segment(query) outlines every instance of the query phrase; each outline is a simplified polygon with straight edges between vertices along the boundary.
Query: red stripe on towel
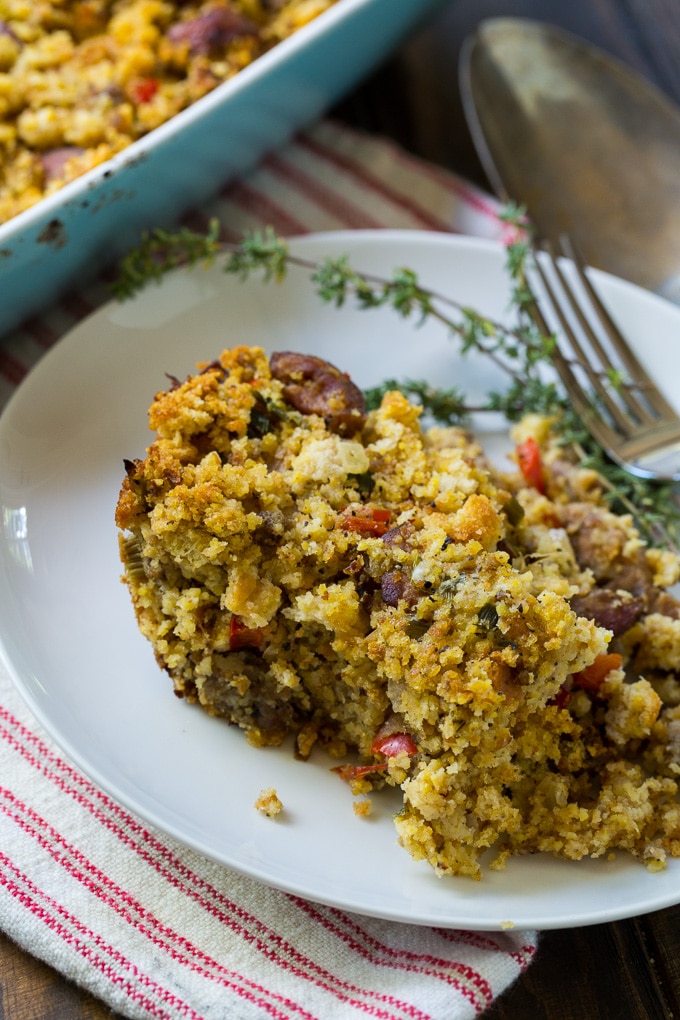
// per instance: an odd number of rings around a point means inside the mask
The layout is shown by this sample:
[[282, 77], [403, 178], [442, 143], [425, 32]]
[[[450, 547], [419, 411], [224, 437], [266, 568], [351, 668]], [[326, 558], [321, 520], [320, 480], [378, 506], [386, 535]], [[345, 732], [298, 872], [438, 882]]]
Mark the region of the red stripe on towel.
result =
[[86, 810], [110, 833], [118, 838], [176, 890], [184, 894], [276, 965], [314, 984], [324, 991], [368, 1014], [384, 1020], [400, 1020], [404, 1015], [427, 1020], [419, 1010], [414, 1015], [413, 1006], [388, 995], [365, 989], [338, 978], [266, 926], [260, 920], [226, 897], [174, 855], [173, 851], [65, 761], [52, 753], [49, 748], [9, 713], [0, 708], [0, 716], [9, 727], [0, 731], [0, 737], [46, 778]]
[[[180, 1000], [171, 992], [139, 972], [135, 964], [81, 922], [63, 906], [45, 893], [14, 865], [7, 855], [0, 851], [0, 884], [67, 946], [81, 955], [134, 1003], [148, 1012], [149, 1016], [165, 1018], [171, 1014], [159, 1006], [158, 1000], [178, 1009], [172, 1015], [181, 1015], [192, 1020], [201, 1020], [200, 1015]], [[135, 984], [145, 986], [154, 997], [144, 994]], [[120, 970], [133, 976], [122, 977]]]

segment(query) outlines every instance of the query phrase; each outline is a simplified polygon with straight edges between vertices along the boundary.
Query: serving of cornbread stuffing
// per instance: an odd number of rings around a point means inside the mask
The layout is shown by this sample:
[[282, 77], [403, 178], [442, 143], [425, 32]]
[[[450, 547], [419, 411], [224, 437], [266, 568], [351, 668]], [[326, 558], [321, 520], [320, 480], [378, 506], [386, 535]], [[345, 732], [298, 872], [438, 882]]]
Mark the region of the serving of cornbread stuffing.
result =
[[525, 419], [514, 431], [516, 465], [499, 472], [465, 429], [421, 425], [421, 409], [395, 390], [386, 394], [378, 408], [367, 412], [362, 393], [341, 370], [311, 355], [236, 347], [155, 396], [148, 419], [155, 436], [143, 459], [128, 460], [116, 511], [124, 573], [138, 623], [178, 695], [241, 728], [253, 746], [276, 745], [291, 737], [298, 757], [307, 758], [316, 744], [334, 759], [328, 764], [358, 799], [386, 784], [402, 789], [403, 807], [394, 819], [400, 843], [418, 860], [426, 859], [439, 875], [482, 876], [482, 863], [500, 869], [511, 855], [545, 851], [572, 860], [629, 851], [654, 871], [680, 852], [680, 682], [680, 605], [668, 591], [680, 574], [677, 556], [644, 546], [630, 518], [608, 510], [597, 475], [568, 461], [545, 419]]
[[284, 39], [332, 6], [338, 0], [0, 0], [0, 223], [5, 222], [95, 166], [101, 164], [214, 89]]

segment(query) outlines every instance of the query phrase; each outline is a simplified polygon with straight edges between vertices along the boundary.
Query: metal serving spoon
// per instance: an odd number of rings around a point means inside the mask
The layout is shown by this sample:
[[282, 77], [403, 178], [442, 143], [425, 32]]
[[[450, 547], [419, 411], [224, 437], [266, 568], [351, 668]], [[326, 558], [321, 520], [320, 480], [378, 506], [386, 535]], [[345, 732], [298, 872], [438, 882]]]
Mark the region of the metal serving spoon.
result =
[[587, 263], [637, 283], [680, 303], [680, 110], [656, 88], [599, 49], [551, 25], [518, 18], [496, 18], [481, 22], [476, 33], [466, 40], [460, 59], [460, 86], [465, 113], [482, 166], [499, 197], [524, 204], [540, 235], [550, 240], [567, 233]]

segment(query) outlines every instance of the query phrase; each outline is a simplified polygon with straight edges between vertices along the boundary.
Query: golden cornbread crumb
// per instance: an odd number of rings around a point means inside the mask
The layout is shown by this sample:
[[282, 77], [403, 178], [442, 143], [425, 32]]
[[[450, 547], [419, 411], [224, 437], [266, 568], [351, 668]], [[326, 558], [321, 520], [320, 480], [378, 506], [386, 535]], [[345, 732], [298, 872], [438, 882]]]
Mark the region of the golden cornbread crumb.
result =
[[360, 815], [370, 812], [369, 793], [386, 785], [400, 789], [404, 803], [394, 819], [399, 843], [417, 860], [427, 861], [438, 875], [482, 876], [481, 857], [492, 850], [491, 868], [502, 868], [513, 855], [546, 852], [571, 861], [628, 851], [653, 871], [680, 854], [680, 682], [680, 604], [665, 587], [678, 577], [678, 558], [646, 549], [629, 516], [615, 515], [604, 502], [596, 475], [567, 462], [545, 419], [525, 420], [517, 434], [540, 441], [546, 491], [538, 492], [517, 473], [500, 473], [487, 463], [477, 442], [461, 428], [422, 428], [419, 408], [395, 391], [369, 412], [359, 391], [341, 371], [313, 356], [237, 347], [155, 397], [148, 417], [155, 436], [143, 458], [128, 461], [116, 511], [125, 575], [139, 626], [179, 695], [240, 727], [252, 746], [279, 745], [290, 734], [303, 760], [316, 746], [328, 752]]
[[367, 798], [353, 801], [353, 813], [359, 817], [367, 817], [371, 815], [372, 811], [372, 802]]
[[278, 796], [275, 788], [272, 787], [262, 790], [254, 805], [256, 809], [267, 817], [273, 817], [281, 813], [283, 806], [282, 802]]
[[214, 89], [271, 48], [331, 7], [338, 0], [184, 0], [88, 0], [84, 2], [1, 0], [0, 15], [0, 223], [5, 222], [89, 170], [107, 160]]

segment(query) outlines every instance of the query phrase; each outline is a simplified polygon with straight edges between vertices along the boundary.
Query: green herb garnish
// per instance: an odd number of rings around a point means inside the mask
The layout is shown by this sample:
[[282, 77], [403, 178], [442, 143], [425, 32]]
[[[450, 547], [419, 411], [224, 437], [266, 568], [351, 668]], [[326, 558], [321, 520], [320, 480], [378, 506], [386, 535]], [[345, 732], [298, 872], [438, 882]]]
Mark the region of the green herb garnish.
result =
[[489, 631], [496, 629], [499, 621], [499, 616], [496, 607], [493, 603], [487, 603], [480, 608], [478, 615], [478, 625], [482, 630]]
[[426, 634], [430, 627], [431, 621], [417, 619], [409, 621], [406, 629], [406, 633], [409, 638], [413, 640], [419, 640]]
[[373, 473], [368, 470], [358, 474], [349, 473], [348, 477], [355, 485], [362, 498], [366, 499], [370, 496], [374, 483]]

